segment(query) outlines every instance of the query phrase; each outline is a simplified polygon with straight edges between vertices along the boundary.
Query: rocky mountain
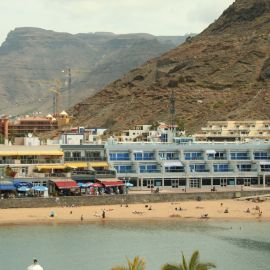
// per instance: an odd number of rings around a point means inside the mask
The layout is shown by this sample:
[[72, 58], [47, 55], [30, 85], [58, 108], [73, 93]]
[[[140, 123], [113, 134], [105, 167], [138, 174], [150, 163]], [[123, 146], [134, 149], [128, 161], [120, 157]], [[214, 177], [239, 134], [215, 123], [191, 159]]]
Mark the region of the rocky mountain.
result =
[[157, 120], [169, 121], [169, 99], [173, 89], [175, 96], [175, 103], [177, 120], [185, 123], [186, 129], [190, 132], [198, 131], [208, 120], [246, 119], [269, 119], [270, 113], [270, 17], [270, 0], [236, 0], [218, 19], [200, 34], [195, 37], [190, 38], [183, 44], [159, 57], [152, 59], [110, 84], [101, 91], [90, 98], [83, 104], [77, 104], [72, 111], [75, 120], [74, 124], [78, 123], [89, 126], [105, 126], [114, 130], [126, 128], [136, 124], [151, 123]]
[[62, 109], [67, 109], [68, 104], [67, 89], [64, 83], [66, 79], [67, 74], [62, 72], [65, 68], [71, 68], [72, 84], [72, 105], [77, 103], [119, 77], [153, 57], [160, 55], [165, 52], [183, 42], [186, 37], [178, 37], [174, 36], [162, 37], [155, 36], [148, 34], [132, 34], [118, 35], [111, 33], [94, 33], [78, 34], [74, 35], [66, 33], [61, 33], [35, 28], [17, 28], [9, 33], [5, 41], [0, 48], [0, 113], [5, 114], [9, 114], [30, 113], [36, 111], [41, 111], [45, 113], [52, 110], [52, 97], [53, 93], [48, 90], [54, 86], [54, 79], [62, 81]]

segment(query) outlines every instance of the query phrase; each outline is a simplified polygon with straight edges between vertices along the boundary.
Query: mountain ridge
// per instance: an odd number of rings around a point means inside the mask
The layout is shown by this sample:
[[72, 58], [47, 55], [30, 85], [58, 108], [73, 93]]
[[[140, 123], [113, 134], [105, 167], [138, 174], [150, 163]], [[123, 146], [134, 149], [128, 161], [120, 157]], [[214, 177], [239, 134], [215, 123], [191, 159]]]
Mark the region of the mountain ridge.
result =
[[188, 39], [185, 43], [156, 58], [154, 58], [110, 84], [97, 94], [86, 100], [89, 106], [82, 106], [78, 104], [70, 111], [74, 116], [74, 125], [78, 123], [89, 126], [105, 126], [115, 130], [127, 128], [137, 124], [150, 124], [157, 120], [170, 121], [169, 108], [169, 99], [172, 88], [175, 91], [177, 119], [185, 122], [187, 131], [191, 133], [199, 131], [200, 127], [210, 120], [245, 119], [268, 119], [270, 115], [269, 105], [270, 99], [269, 91], [270, 77], [270, 52], [269, 48], [270, 6], [267, 0], [237, 0], [213, 23], [200, 34]]
[[156, 37], [152, 35], [143, 33], [118, 35], [111, 33], [85, 33], [73, 34], [32, 27], [17, 28], [9, 33], [6, 40], [2, 44], [0, 48], [0, 113], [4, 114], [27, 114], [37, 111], [42, 111], [43, 113], [52, 112], [52, 93], [48, 90], [54, 86], [54, 79], [62, 80], [62, 109], [67, 109], [67, 90], [64, 84], [66, 74], [62, 73], [64, 69], [70, 67], [72, 74], [72, 100], [74, 104], [88, 96], [90, 96], [108, 83], [114, 80], [129, 70], [143, 63], [153, 56], [160, 55], [185, 40], [186, 37]]

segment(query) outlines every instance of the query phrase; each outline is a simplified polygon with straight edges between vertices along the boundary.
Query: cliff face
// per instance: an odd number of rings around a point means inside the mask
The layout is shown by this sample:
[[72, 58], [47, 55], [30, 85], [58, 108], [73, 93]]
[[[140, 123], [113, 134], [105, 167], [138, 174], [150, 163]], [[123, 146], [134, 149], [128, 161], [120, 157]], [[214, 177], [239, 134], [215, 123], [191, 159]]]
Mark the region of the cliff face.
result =
[[72, 111], [75, 117], [75, 123], [91, 126], [105, 126], [115, 129], [122, 129], [135, 124], [150, 123], [156, 120], [169, 121], [169, 98], [172, 88], [176, 96], [176, 110], [177, 118], [185, 122], [187, 130], [191, 132], [197, 131], [209, 120], [244, 119], [265, 119], [270, 117], [270, 94], [269, 90], [270, 82], [270, 0], [238, 0], [233, 4], [218, 19], [199, 35], [188, 40], [183, 44], [160, 57], [151, 60], [109, 85], [82, 104], [77, 104]]
[[[89, 96], [105, 85], [121, 76], [129, 70], [142, 64], [150, 58], [160, 55], [184, 41], [186, 37], [156, 37], [149, 34], [136, 34], [116, 35], [112, 33], [93, 33], [72, 35], [67, 33], [61, 33], [35, 28], [18, 28], [8, 34], [7, 38], [0, 48], [0, 113], [10, 114], [13, 113], [29, 113], [35, 111], [41, 111], [45, 113], [52, 110], [52, 94], [47, 90], [53, 86], [54, 79], [65, 80], [65, 74], [61, 71], [70, 66], [72, 73], [72, 100], [73, 104]], [[63, 88], [62, 109], [67, 109], [67, 91], [64, 85]]]

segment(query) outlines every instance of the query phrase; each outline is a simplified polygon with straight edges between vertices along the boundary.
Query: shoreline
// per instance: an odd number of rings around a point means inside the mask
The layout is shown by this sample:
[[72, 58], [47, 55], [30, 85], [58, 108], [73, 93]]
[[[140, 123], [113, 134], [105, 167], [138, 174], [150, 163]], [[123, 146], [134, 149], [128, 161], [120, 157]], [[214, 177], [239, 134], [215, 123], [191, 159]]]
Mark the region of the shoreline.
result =
[[[247, 221], [270, 222], [270, 199], [262, 202], [241, 201], [229, 199], [227, 200], [195, 201], [185, 201], [157, 203], [134, 204], [124, 205], [107, 205], [93, 206], [71, 207], [55, 207], [33, 208], [20, 208], [0, 209], [0, 226], [40, 225], [80, 224], [84, 224], [114, 222], [133, 222], [137, 221], [148, 222], [160, 222], [164, 221], [169, 222], [197, 222], [220, 221]], [[105, 219], [102, 218], [103, 209], [105, 212]], [[49, 217], [53, 210], [55, 217]], [[207, 218], [200, 217], [207, 214]], [[225, 209], [228, 209], [228, 213], [225, 213]], [[260, 217], [259, 211], [263, 212]], [[250, 213], [245, 212], [249, 209]], [[259, 207], [260, 211], [255, 209]]]

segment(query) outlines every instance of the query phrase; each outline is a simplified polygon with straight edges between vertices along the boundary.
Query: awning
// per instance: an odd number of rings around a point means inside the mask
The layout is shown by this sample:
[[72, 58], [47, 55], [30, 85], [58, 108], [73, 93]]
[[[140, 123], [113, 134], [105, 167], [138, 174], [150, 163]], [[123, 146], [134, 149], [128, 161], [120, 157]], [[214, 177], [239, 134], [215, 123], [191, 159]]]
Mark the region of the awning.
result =
[[60, 189], [65, 189], [78, 188], [78, 186], [76, 182], [74, 181], [56, 181], [58, 182], [54, 182], [56, 186]]
[[65, 169], [67, 166], [63, 164], [52, 164], [48, 165], [38, 165], [35, 167], [39, 170], [46, 169], [50, 170], [51, 169]]
[[29, 182], [19, 181], [14, 181], [14, 186], [17, 188], [25, 187], [30, 188], [34, 187], [33, 186], [33, 184]]
[[216, 150], [206, 150], [206, 154], [216, 154]]
[[0, 156], [63, 156], [63, 152], [61, 151], [0, 151]]
[[89, 163], [92, 168], [99, 167], [109, 167], [109, 166], [108, 162], [89, 162]]
[[0, 191], [11, 191], [16, 190], [16, 187], [13, 185], [1, 185], [0, 183]]
[[102, 162], [96, 161], [98, 162], [72, 162], [63, 164], [67, 167], [76, 168], [84, 168], [93, 167], [91, 168], [100, 167], [109, 167], [109, 164], [106, 162]]
[[34, 186], [33, 189], [35, 191], [44, 192], [48, 190], [48, 188], [44, 186]]
[[162, 164], [164, 164], [164, 167], [182, 167], [183, 165], [181, 161], [166, 161]]
[[112, 180], [108, 180], [102, 181], [103, 180], [99, 181], [106, 187], [110, 187], [123, 186], [125, 185], [123, 181]]
[[261, 160], [260, 165], [270, 165], [270, 161], [262, 161]]

